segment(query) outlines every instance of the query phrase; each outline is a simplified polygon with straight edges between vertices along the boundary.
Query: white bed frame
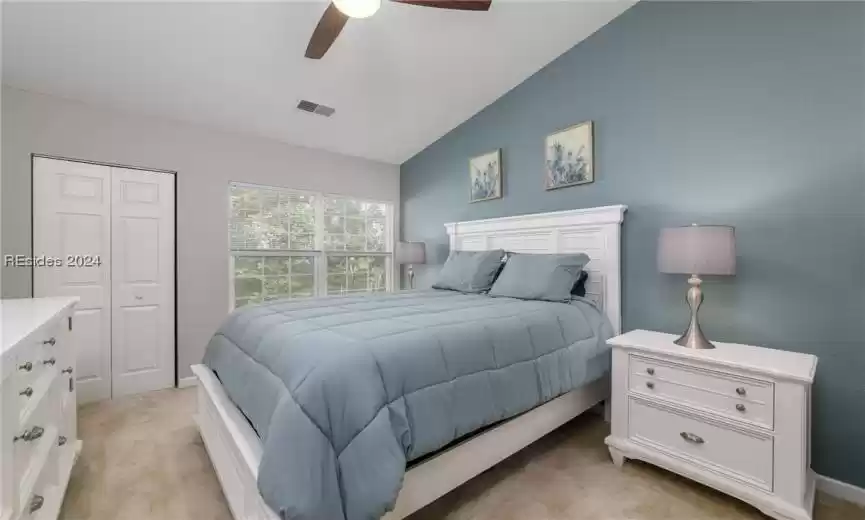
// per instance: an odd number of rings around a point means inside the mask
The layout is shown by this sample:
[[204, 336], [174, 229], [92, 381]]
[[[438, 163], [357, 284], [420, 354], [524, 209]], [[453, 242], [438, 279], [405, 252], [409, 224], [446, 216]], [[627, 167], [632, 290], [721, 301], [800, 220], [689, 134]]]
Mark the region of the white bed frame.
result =
[[[451, 250], [485, 250], [498, 248], [521, 253], [569, 253], [584, 252], [590, 256], [587, 296], [602, 308], [618, 334], [621, 327], [621, 288], [620, 234], [626, 206], [612, 206], [453, 223], [446, 224]], [[593, 407], [607, 400], [610, 394], [609, 379], [605, 378], [562, 396], [519, 416], [476, 435], [410, 468], [405, 474], [404, 483], [393, 511], [384, 516], [384, 520], [401, 520]], [[198, 379], [198, 411], [195, 418], [235, 520], [279, 520], [278, 516], [263, 501], [256, 484], [262, 453], [261, 442], [246, 420], [230, 400], [215, 375], [205, 365], [196, 365], [191, 368]]]

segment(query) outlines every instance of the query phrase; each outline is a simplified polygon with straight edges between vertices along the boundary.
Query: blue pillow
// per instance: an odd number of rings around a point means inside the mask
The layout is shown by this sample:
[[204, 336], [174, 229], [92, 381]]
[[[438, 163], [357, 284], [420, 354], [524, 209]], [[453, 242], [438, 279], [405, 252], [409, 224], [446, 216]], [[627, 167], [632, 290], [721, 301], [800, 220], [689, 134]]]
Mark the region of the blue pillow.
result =
[[505, 251], [499, 249], [488, 251], [452, 251], [432, 287], [436, 289], [453, 290], [468, 293], [479, 293], [488, 291], [493, 284], [502, 262]]
[[590, 260], [587, 255], [581, 253], [569, 255], [541, 254], [511, 254], [501, 274], [496, 280], [490, 291], [490, 296], [508, 297], [532, 300], [567, 301], [571, 300], [571, 292], [580, 277], [584, 267]]

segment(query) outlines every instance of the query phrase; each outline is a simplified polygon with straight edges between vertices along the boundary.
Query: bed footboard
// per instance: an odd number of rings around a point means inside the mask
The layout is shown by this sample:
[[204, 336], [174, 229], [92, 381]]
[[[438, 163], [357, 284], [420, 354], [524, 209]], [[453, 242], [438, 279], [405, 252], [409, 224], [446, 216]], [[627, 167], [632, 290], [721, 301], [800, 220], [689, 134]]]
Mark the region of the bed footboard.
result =
[[210, 369], [203, 365], [194, 365], [192, 370], [198, 380], [197, 390], [198, 408], [194, 418], [196, 422], [233, 516], [235, 520], [279, 520], [278, 516], [265, 504], [257, 488], [257, 478], [258, 468], [261, 458], [261, 443], [257, 436], [229, 399], [218, 380]]

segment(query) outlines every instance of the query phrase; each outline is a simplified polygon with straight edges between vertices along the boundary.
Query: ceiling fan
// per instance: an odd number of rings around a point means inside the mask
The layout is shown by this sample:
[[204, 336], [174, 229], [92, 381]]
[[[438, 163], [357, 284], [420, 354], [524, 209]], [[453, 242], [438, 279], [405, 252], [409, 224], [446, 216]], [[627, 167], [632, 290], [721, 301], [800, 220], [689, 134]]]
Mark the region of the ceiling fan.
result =
[[[373, 15], [380, 8], [382, 0], [332, 0], [328, 6], [313, 33], [305, 53], [306, 57], [312, 59], [321, 59], [331, 46], [347, 22], [348, 18], [366, 18]], [[492, 0], [389, 0], [397, 3], [454, 10], [473, 11], [488, 11]]]

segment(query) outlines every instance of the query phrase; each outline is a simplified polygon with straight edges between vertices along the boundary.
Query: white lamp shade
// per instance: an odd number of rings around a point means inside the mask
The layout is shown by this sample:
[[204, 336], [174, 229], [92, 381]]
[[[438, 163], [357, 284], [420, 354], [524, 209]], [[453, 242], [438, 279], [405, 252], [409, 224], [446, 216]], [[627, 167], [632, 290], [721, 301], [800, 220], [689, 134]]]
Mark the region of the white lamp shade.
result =
[[399, 264], [421, 264], [425, 263], [425, 244], [422, 242], [398, 242], [396, 249], [396, 262]]
[[735, 231], [731, 226], [706, 226], [692, 225], [692, 226], [662, 229], [659, 237], [658, 248], [658, 267], [660, 272], [665, 273], [704, 275], [734, 275], [736, 267]]

